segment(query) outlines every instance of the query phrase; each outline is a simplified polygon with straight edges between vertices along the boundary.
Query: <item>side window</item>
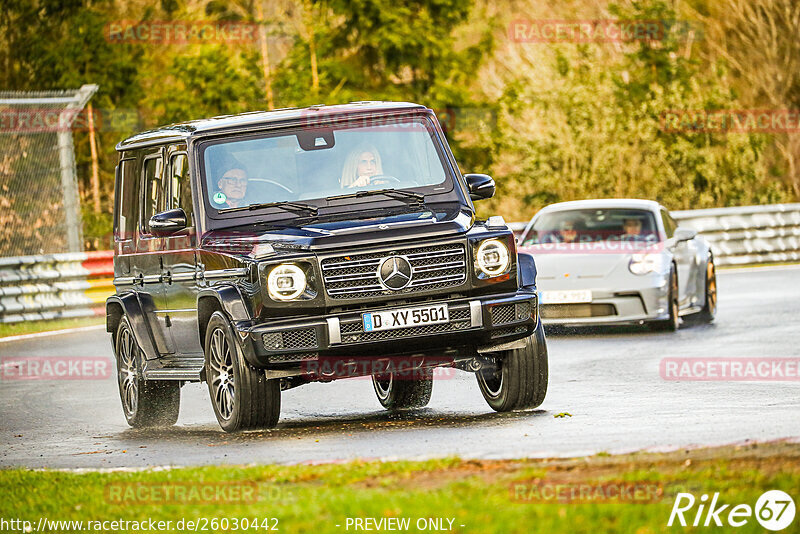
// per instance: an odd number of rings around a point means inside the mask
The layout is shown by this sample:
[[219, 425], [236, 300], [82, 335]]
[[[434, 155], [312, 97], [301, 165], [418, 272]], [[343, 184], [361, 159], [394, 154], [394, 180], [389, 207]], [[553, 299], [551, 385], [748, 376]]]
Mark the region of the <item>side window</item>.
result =
[[670, 221], [673, 231], [673, 235], [675, 231], [679, 226], [679, 225], [671, 215], [667, 212], [666, 215], [667, 219]]
[[142, 182], [144, 187], [142, 228], [149, 234], [148, 221], [153, 215], [162, 211], [166, 210], [166, 197], [164, 183], [162, 176], [162, 158], [159, 156], [145, 159], [143, 167], [143, 178]]
[[170, 182], [171, 199], [170, 208], [182, 208], [186, 214], [188, 225], [193, 227], [193, 209], [190, 178], [188, 168], [188, 158], [186, 154], [179, 154], [172, 156], [170, 162]]
[[118, 183], [115, 200], [115, 215], [114, 219], [115, 239], [118, 241], [131, 240], [135, 231], [138, 200], [138, 181], [136, 178], [136, 161], [132, 159], [121, 160], [119, 167]]
[[675, 232], [677, 225], [672, 218], [671, 218], [666, 210], [662, 209], [661, 212], [661, 216], [667, 239], [672, 238]]

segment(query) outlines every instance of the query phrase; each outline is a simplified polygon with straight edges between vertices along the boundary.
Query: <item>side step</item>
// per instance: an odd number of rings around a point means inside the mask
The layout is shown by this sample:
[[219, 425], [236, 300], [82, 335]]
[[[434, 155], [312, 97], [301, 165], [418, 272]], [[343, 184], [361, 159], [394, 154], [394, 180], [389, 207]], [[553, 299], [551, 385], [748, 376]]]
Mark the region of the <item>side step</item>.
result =
[[204, 358], [190, 358], [172, 359], [172, 360], [161, 358], [162, 359], [148, 361], [144, 370], [144, 377], [148, 380], [173, 380], [197, 382], [201, 382], [201, 372], [204, 367]]

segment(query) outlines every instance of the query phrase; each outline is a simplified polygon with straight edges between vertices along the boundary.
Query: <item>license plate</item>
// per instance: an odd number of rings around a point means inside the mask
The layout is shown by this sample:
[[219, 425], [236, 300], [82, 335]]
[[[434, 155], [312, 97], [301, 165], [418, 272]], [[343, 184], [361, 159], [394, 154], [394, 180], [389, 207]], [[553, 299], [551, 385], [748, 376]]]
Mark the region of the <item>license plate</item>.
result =
[[368, 332], [445, 323], [449, 321], [448, 308], [446, 304], [435, 305], [407, 308], [403, 308], [379, 312], [370, 312], [362, 314], [363, 331]]
[[592, 294], [591, 290], [570, 290], [568, 291], [542, 291], [540, 294], [540, 303], [545, 304], [560, 304], [583, 303], [592, 303]]

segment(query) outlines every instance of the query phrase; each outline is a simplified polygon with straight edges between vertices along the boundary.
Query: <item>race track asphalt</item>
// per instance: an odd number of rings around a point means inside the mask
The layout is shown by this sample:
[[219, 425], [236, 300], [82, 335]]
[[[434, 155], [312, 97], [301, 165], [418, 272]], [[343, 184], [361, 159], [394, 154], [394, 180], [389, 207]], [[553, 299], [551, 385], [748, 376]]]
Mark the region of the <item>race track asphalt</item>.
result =
[[[280, 425], [272, 431], [231, 435], [223, 433], [215, 420], [205, 384], [184, 385], [179, 423], [168, 430], [131, 430], [124, 421], [114, 376], [91, 380], [0, 380], [0, 466], [71, 468], [142, 467], [168, 465], [329, 462], [358, 458], [411, 459], [457, 455], [478, 458], [575, 456], [601, 452], [616, 453], [643, 449], [658, 450], [783, 438], [800, 439], [800, 381], [672, 381], [661, 378], [658, 364], [666, 357], [763, 357], [800, 359], [800, 266], [724, 270], [719, 272], [719, 313], [714, 324], [685, 326], [675, 333], [654, 333], [642, 328], [622, 328], [549, 334], [550, 386], [544, 405], [534, 411], [496, 414], [485, 404], [472, 374], [461, 372], [447, 374], [436, 380], [429, 407], [397, 416], [384, 411], [377, 402], [369, 379], [353, 379], [303, 386], [283, 393]], [[113, 361], [109, 336], [101, 327], [85, 331], [0, 342], [0, 358], [35, 356], [47, 357], [98, 356]], [[572, 416], [553, 417], [566, 412]]]

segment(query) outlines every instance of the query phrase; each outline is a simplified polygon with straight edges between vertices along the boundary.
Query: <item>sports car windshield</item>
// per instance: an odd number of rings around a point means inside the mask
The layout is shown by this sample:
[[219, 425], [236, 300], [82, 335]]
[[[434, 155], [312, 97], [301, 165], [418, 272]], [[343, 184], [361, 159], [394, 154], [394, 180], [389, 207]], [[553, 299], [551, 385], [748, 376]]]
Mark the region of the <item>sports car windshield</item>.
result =
[[[319, 126], [313, 125], [277, 133], [244, 136], [207, 143], [202, 149], [205, 195], [211, 208], [223, 213], [279, 206], [283, 209], [296, 211], [323, 205], [315, 200], [351, 194], [354, 202], [364, 197], [386, 197], [387, 193], [376, 193], [387, 189], [392, 198], [402, 200], [422, 198], [416, 192], [424, 194], [449, 190], [453, 185], [445, 183], [447, 175], [429, 124], [423, 117], [404, 118], [370, 119], [368, 123]], [[396, 192], [406, 189], [410, 194]]]
[[611, 209], [587, 209], [556, 211], [542, 214], [535, 222], [525, 240], [525, 245], [544, 243], [586, 243], [606, 241], [640, 241], [646, 243], [659, 241], [655, 218], [651, 212], [646, 210], [613, 208]]

